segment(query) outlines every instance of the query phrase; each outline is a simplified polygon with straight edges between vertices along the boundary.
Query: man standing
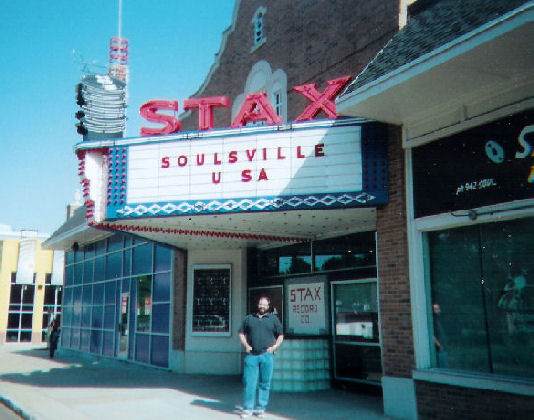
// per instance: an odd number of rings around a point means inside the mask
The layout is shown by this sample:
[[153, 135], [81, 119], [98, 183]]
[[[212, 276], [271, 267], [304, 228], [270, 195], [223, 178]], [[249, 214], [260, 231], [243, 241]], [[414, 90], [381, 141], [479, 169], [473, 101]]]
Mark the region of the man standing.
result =
[[253, 413], [262, 419], [265, 415], [265, 410], [269, 400], [269, 394], [274, 365], [274, 354], [283, 342], [283, 331], [282, 326], [276, 315], [269, 312], [270, 301], [268, 297], [263, 296], [259, 298], [257, 313], [248, 315], [239, 329], [239, 338], [247, 354], [245, 358], [243, 375], [244, 379], [244, 400], [241, 418], [247, 418]]
[[443, 368], [449, 368], [447, 348], [447, 338], [444, 330], [442, 326], [440, 318], [441, 312], [441, 308], [438, 302], [433, 302], [433, 309], [434, 341], [436, 351], [437, 363], [438, 367]]

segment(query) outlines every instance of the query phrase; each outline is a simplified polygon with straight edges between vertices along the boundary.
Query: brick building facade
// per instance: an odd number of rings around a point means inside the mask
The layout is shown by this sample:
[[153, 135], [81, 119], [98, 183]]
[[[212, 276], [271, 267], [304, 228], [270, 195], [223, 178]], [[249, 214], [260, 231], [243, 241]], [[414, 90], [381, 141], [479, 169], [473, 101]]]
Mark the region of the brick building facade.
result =
[[[232, 119], [232, 108], [237, 97], [242, 94], [253, 66], [260, 61], [267, 61], [273, 73], [279, 68], [286, 74], [287, 114], [285, 121], [293, 121], [310, 102], [305, 97], [293, 91], [292, 86], [315, 83], [322, 92], [327, 80], [359, 73], [386, 43], [398, 29], [399, 3], [395, 1], [372, 2], [360, 0], [324, 1], [276, 1], [267, 3], [255, 0], [237, 2], [232, 24], [223, 35], [221, 48], [203, 85], [193, 94], [192, 98], [227, 95], [232, 103], [230, 108], [215, 108], [215, 127], [228, 127]], [[254, 15], [264, 6], [263, 31], [265, 41], [258, 46], [254, 46]], [[181, 118], [183, 130], [195, 130], [199, 127], [195, 110], [192, 116]]]
[[[180, 116], [182, 132], [160, 137], [76, 145], [84, 184], [88, 190], [89, 204], [116, 191], [94, 191], [101, 180], [87, 169], [104, 167], [112, 182], [131, 183], [128, 164], [138, 143], [148, 148], [137, 155], [142, 167], [153, 151], [186, 144], [192, 149], [206, 139], [215, 148], [238, 139], [257, 137], [258, 150], [268, 162], [266, 149], [259, 146], [262, 136], [274, 138], [279, 153], [293, 137], [336, 134], [350, 145], [350, 152], [340, 153], [355, 160], [349, 171], [361, 164], [361, 172], [336, 173], [335, 163], [329, 168], [313, 167], [328, 174], [317, 180], [361, 177], [363, 186], [377, 189], [376, 197], [365, 191], [327, 190], [341, 194], [333, 206], [331, 193], [288, 196], [286, 206], [273, 211], [258, 209], [210, 211], [219, 201], [188, 201], [114, 204], [109, 200], [104, 211], [94, 211], [85, 221], [86, 229], [61, 229], [46, 243], [49, 247], [73, 250], [66, 255], [71, 275], [68, 280], [62, 345], [67, 348], [109, 355], [187, 373], [237, 374], [241, 372], [241, 350], [236, 335], [241, 318], [253, 307], [258, 294], [269, 294], [286, 329], [285, 345], [280, 349], [272, 387], [284, 391], [309, 391], [354, 383], [375, 389], [383, 387], [385, 414], [401, 418], [415, 417], [414, 355], [406, 210], [406, 169], [400, 128], [357, 118], [326, 119], [321, 111], [312, 122], [293, 123], [311, 102], [292, 87], [314, 83], [322, 93], [330, 80], [360, 73], [398, 31], [405, 2], [396, 0], [285, 1], [237, 0], [231, 25], [222, 37], [221, 48], [203, 84], [191, 98], [228, 96], [229, 108], [213, 107], [215, 130], [199, 131], [198, 110], [188, 111]], [[261, 123], [227, 130], [248, 94], [263, 92], [283, 123], [270, 127]], [[88, 313], [98, 311], [98, 327], [73, 314], [78, 305], [86, 306], [81, 288], [106, 289], [101, 302], [87, 302]], [[88, 286], [77, 278], [76, 266], [96, 266], [105, 259], [117, 258], [114, 271], [98, 277], [96, 268]], [[298, 306], [288, 299], [311, 289], [321, 304]], [[148, 263], [136, 271], [135, 253], [144, 261], [150, 255], [165, 255], [163, 268]], [[194, 162], [194, 155], [169, 155], [179, 166]], [[152, 301], [147, 280], [155, 290], [165, 289], [164, 297]], [[152, 304], [173, 321], [151, 316]], [[113, 310], [120, 315], [121, 330], [113, 330]], [[137, 300], [142, 310], [140, 316], [129, 305]], [[168, 167], [164, 160], [154, 168], [155, 173]], [[315, 157], [321, 156], [322, 144], [318, 139]], [[259, 203], [272, 198], [260, 196], [254, 198]], [[209, 296], [209, 288], [216, 290], [218, 296]], [[300, 307], [315, 314], [300, 314]], [[284, 190], [273, 201], [284, 199]], [[208, 209], [194, 215], [196, 208]], [[185, 207], [190, 213], [178, 214]]]
[[[395, 264], [407, 263], [409, 280], [380, 292], [400, 309], [398, 315], [383, 317], [385, 375], [413, 378], [417, 417], [421, 419], [525, 419], [534, 417], [534, 372], [530, 348], [534, 345], [531, 253], [529, 244], [533, 239], [533, 196], [530, 158], [533, 124], [533, 84], [529, 81], [532, 68], [523, 61], [530, 49], [528, 41], [534, 34], [534, 5], [530, 1], [446, 0], [418, 0], [408, 8], [408, 24], [399, 31], [337, 100], [340, 112], [386, 122], [401, 130], [403, 151], [397, 151], [405, 163], [405, 210], [408, 257], [378, 265], [394, 275]], [[411, 358], [387, 356], [386, 333], [403, 327], [395, 324], [410, 312], [411, 307], [413, 344], [406, 347], [404, 340], [393, 337], [392, 345], [412, 354]], [[386, 413], [389, 379], [383, 378]], [[394, 179], [390, 165], [390, 183]], [[389, 206], [396, 200], [391, 195]]]

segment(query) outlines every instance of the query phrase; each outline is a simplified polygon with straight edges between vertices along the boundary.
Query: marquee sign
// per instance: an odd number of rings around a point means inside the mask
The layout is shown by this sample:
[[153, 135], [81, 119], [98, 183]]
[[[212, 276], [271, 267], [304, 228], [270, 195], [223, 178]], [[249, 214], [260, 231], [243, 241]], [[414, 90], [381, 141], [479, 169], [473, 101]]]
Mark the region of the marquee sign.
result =
[[210, 132], [191, 140], [186, 134], [109, 148], [108, 194], [106, 218], [111, 219], [228, 212], [265, 211], [292, 209], [314, 209], [344, 207], [373, 206], [387, 202], [387, 170], [384, 131], [375, 123], [358, 123], [354, 119], [282, 125], [273, 127], [247, 128]]

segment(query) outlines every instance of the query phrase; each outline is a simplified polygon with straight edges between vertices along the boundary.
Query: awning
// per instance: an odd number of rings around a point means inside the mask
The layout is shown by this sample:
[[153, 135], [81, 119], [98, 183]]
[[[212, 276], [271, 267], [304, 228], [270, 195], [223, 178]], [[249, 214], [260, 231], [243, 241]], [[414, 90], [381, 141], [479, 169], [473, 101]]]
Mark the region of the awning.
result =
[[503, 115], [512, 113], [514, 108], [525, 107], [525, 103], [534, 103], [534, 80], [532, 76], [534, 64], [534, 51], [531, 46], [534, 35], [534, 2], [504, 0], [490, 1], [485, 0], [462, 2], [449, 0], [440, 2], [417, 16], [395, 36], [337, 100], [337, 109], [340, 114], [358, 116], [402, 126], [405, 130], [405, 146], [417, 145], [427, 141], [426, 136], [435, 131], [453, 127], [461, 122], [470, 121], [475, 125], [477, 116], [500, 110]]

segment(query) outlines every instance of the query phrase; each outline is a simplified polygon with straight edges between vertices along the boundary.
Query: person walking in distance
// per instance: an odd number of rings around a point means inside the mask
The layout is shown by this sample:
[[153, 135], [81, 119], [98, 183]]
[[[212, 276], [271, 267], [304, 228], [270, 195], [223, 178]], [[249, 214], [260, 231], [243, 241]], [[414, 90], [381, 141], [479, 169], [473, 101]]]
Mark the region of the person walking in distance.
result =
[[277, 317], [269, 311], [270, 301], [268, 297], [263, 296], [258, 299], [257, 312], [246, 316], [238, 332], [239, 338], [246, 352], [243, 371], [244, 387], [244, 398], [241, 418], [248, 418], [252, 413], [263, 419], [269, 399], [269, 395], [274, 366], [274, 353], [281, 345], [283, 341], [283, 328]]
[[57, 348], [60, 332], [60, 325], [59, 316], [56, 316], [54, 320], [52, 321], [50, 335], [49, 340], [49, 350], [50, 358], [53, 358], [55, 352]]

